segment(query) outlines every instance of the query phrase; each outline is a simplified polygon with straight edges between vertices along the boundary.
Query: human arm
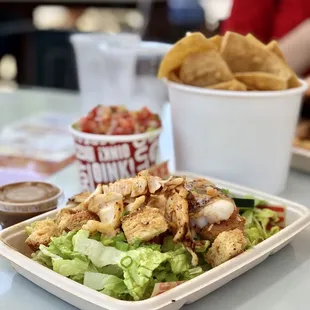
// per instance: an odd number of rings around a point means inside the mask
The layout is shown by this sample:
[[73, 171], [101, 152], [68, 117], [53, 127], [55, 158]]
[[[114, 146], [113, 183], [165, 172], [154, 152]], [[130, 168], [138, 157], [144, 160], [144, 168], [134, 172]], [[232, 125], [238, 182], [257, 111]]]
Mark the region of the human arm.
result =
[[310, 19], [307, 19], [291, 31], [281, 39], [279, 40], [279, 44], [284, 55], [288, 63], [293, 70], [299, 75], [304, 74], [310, 67], [310, 35], [309, 37], [310, 29]]

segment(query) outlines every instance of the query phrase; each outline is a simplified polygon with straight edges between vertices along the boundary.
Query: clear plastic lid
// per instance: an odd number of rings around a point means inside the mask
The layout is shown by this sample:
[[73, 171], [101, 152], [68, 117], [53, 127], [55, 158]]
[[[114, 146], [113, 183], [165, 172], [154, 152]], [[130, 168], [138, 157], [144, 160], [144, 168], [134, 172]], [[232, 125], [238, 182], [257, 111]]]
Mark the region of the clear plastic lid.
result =
[[0, 187], [0, 211], [10, 213], [26, 213], [45, 212], [49, 210], [54, 209], [61, 202], [63, 198], [63, 194], [62, 190], [55, 186], [51, 184], [44, 182], [20, 182], [5, 185]]

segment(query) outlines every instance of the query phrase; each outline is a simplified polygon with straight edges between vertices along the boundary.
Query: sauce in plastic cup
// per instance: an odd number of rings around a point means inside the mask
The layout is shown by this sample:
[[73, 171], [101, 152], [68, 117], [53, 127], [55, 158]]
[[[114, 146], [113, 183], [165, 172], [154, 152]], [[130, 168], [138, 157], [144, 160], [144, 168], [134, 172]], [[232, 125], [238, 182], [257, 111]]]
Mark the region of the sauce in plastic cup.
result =
[[130, 135], [105, 135], [85, 133], [77, 130], [71, 125], [69, 128], [75, 142], [76, 156], [79, 166], [79, 170], [81, 185], [84, 190], [93, 191], [98, 184], [106, 184], [120, 179], [134, 176], [141, 171], [149, 168], [155, 164], [157, 160], [159, 136], [162, 130], [161, 128], [145, 133]]
[[0, 225], [4, 228], [23, 221], [30, 218], [54, 209], [57, 208], [58, 204], [63, 200], [63, 191], [57, 187], [49, 183], [43, 182], [35, 182], [21, 182], [8, 184], [0, 187]]

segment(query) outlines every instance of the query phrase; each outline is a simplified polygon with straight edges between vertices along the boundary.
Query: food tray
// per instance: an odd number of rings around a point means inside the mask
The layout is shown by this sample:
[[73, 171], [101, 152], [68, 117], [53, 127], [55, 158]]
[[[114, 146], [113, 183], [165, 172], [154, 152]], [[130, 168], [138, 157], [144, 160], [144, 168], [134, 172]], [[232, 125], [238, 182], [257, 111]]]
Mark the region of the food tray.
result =
[[310, 173], [310, 150], [305, 149], [296, 147], [293, 147], [291, 166], [291, 167], [299, 170], [302, 171]]
[[[240, 195], [250, 194], [267, 201], [272, 204], [286, 206], [286, 227], [278, 233], [253, 248], [221, 265], [181, 285], [155, 297], [142, 301], [131, 302], [118, 300], [102, 294], [64, 277], [49, 269], [33, 261], [29, 258], [30, 252], [29, 248], [24, 243], [26, 236], [23, 229], [28, 225], [37, 220], [55, 216], [57, 210], [49, 212], [6, 229], [0, 232], [0, 254], [8, 259], [17, 272], [44, 289], [67, 302], [83, 310], [97, 310], [108, 309], [115, 310], [124, 309], [145, 310], [166, 309], [173, 310], [180, 309], [183, 305], [192, 303], [227, 283], [255, 266], [263, 261], [270, 255], [274, 254], [290, 242], [292, 238], [305, 228], [310, 224], [310, 211], [305, 206], [276, 197], [243, 187], [226, 182], [209, 178], [220, 187], [229, 189], [233, 194]], [[174, 174], [181, 175], [185, 175], [189, 178], [200, 176], [182, 172]]]

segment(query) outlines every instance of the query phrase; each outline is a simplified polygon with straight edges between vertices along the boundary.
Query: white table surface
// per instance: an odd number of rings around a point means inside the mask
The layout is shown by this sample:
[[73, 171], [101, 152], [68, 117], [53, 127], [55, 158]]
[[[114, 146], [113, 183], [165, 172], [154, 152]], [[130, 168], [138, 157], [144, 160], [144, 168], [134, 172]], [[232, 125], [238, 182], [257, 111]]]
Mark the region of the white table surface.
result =
[[[296, 237], [291, 244], [256, 267], [199, 301], [181, 309], [211, 309], [266, 310], [298, 310], [309, 309], [310, 269], [310, 227]], [[10, 309], [15, 310], [67, 310], [76, 308], [66, 303], [35, 285], [15, 272], [11, 267], [8, 261], [0, 257], [0, 310]], [[78, 98], [74, 93], [31, 90], [24, 90], [5, 94], [0, 92], [0, 126], [41, 111], [55, 111], [72, 112], [76, 111], [79, 104]], [[291, 170], [288, 181], [287, 188], [280, 196], [310, 206], [310, 175]], [[63, 188], [67, 197], [80, 191], [77, 168], [74, 164], [50, 177], [49, 181]], [[165, 150], [164, 157], [168, 156], [172, 151], [169, 133], [170, 127], [166, 127], [161, 144]], [[167, 114], [164, 123], [170, 122]]]

